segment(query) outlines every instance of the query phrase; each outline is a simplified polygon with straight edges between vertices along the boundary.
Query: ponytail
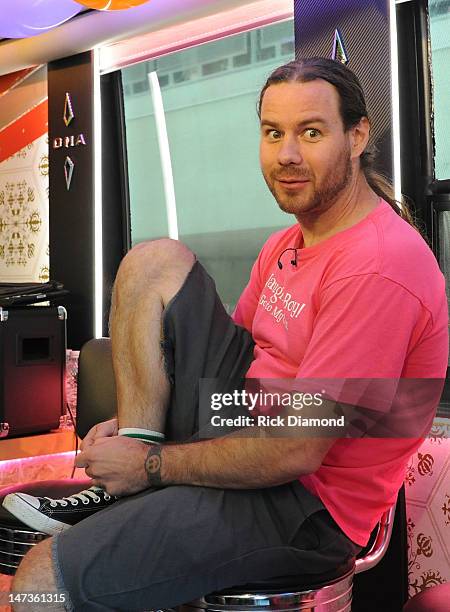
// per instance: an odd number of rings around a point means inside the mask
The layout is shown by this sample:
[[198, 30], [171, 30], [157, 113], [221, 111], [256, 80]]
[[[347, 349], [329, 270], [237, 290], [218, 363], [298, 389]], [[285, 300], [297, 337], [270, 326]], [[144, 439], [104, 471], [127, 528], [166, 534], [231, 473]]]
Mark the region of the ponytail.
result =
[[370, 187], [377, 195], [385, 200], [399, 216], [418, 231], [422, 233], [418, 226], [408, 200], [403, 195], [400, 202], [396, 199], [393, 185], [382, 173], [375, 169], [374, 164], [375, 152], [375, 148], [369, 145], [365, 152], [361, 155], [360, 160], [361, 168], [364, 173], [367, 182]]

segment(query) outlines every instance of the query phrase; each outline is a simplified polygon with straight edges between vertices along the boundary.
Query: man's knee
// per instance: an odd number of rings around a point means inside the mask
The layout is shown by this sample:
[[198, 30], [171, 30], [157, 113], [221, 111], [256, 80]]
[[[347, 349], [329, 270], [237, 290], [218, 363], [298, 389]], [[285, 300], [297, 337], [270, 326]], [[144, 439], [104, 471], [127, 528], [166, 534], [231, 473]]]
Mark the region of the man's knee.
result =
[[190, 270], [195, 260], [194, 254], [181, 242], [167, 238], [163, 238], [157, 240], [144, 242], [140, 243], [131, 249], [123, 259], [120, 265], [116, 280], [116, 284], [126, 284], [131, 279], [140, 279], [147, 283], [173, 272], [186, 272]]
[[[55, 579], [52, 556], [52, 538], [48, 538], [30, 549], [22, 561], [15, 576], [12, 587], [13, 592], [22, 593], [50, 594], [57, 595], [57, 587]], [[63, 606], [59, 605], [55, 597], [55, 601], [50, 602], [46, 602], [47, 610], [64, 610]], [[30, 604], [20, 605], [20, 601], [15, 604], [12, 610], [19, 611], [25, 609], [30, 610]]]
[[130, 300], [135, 304], [143, 293], [148, 297], [152, 293], [160, 297], [164, 307], [176, 293], [177, 293], [195, 262], [195, 255], [181, 242], [165, 238], [153, 241], [141, 243], [133, 248], [123, 259], [119, 268], [116, 279], [113, 293], [112, 314], [122, 304], [128, 307]]

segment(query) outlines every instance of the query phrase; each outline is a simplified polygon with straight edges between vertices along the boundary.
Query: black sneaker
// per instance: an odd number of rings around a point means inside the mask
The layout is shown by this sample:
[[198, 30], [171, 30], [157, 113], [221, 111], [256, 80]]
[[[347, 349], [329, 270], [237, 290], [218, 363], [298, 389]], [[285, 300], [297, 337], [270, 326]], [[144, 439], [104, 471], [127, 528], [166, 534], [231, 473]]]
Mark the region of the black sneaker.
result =
[[23, 493], [11, 493], [4, 498], [3, 507], [26, 525], [36, 530], [50, 535], [54, 535], [67, 529], [84, 519], [114, 503], [118, 498], [108, 494], [102, 489], [94, 486], [73, 495], [59, 499], [54, 499], [47, 497], [38, 497]]

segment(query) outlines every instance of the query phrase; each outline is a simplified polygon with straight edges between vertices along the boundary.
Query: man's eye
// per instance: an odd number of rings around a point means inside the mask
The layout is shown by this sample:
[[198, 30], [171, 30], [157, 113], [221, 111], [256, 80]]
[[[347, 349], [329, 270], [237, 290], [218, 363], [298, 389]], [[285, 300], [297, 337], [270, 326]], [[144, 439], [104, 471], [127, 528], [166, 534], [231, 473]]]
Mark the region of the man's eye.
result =
[[281, 133], [278, 130], [272, 129], [266, 132], [267, 137], [271, 140], [277, 140], [281, 137]]
[[305, 135], [310, 139], [316, 139], [321, 135], [320, 131], [314, 128], [307, 128], [309, 129], [305, 130]]

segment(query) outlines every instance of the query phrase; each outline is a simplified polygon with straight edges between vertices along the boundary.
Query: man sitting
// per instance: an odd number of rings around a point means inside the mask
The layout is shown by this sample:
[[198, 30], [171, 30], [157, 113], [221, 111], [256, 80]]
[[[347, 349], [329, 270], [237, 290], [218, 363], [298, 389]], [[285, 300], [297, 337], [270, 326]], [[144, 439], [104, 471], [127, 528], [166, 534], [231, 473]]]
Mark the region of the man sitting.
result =
[[[381, 514], [392, 505], [404, 478], [406, 463], [421, 442], [420, 436], [362, 439], [316, 436], [260, 437], [244, 430], [214, 439], [199, 439], [199, 379], [224, 381], [220, 392], [229, 392], [235, 379], [291, 379], [301, 387], [303, 380], [444, 379], [448, 348], [447, 311], [444, 281], [432, 252], [373, 172], [368, 146], [370, 127], [363, 92], [355, 74], [338, 62], [315, 58], [288, 63], [271, 73], [260, 98], [261, 139], [260, 154], [262, 173], [281, 210], [296, 217], [296, 224], [271, 236], [260, 252], [232, 318], [225, 313], [211, 280], [193, 254], [179, 242], [163, 240], [138, 245], [123, 259], [115, 284], [111, 316], [111, 336], [118, 405], [118, 417], [92, 429], [84, 441], [77, 462], [93, 480], [94, 489], [63, 500], [46, 500], [15, 493], [5, 506], [34, 527], [60, 534], [41, 543], [24, 558], [15, 579], [14, 590], [57, 591], [65, 601], [50, 608], [84, 610], [169, 608], [221, 588], [282, 575], [325, 572], [355, 555], [366, 543]], [[90, 517], [78, 522], [74, 509], [85, 506]]]

